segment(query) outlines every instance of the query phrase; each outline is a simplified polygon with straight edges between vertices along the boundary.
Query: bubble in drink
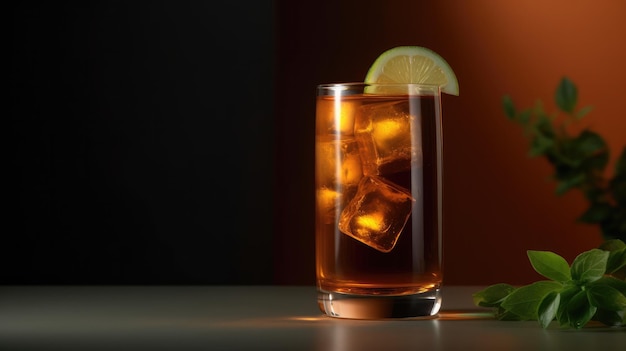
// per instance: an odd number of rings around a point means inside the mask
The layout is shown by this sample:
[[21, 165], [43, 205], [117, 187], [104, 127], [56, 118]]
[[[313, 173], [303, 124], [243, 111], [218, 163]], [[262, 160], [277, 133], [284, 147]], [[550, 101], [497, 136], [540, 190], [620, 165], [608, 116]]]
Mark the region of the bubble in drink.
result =
[[411, 213], [414, 200], [409, 191], [379, 177], [365, 176], [359, 184], [357, 192], [342, 212], [339, 222], [339, 229], [344, 233], [381, 252], [390, 252], [394, 247]]
[[405, 100], [398, 102], [386, 102], [363, 105], [355, 122], [355, 136], [361, 148], [364, 173], [370, 175], [376, 175], [399, 172], [411, 168], [411, 163], [421, 163], [421, 158], [421, 140], [413, 139], [421, 137], [421, 130], [414, 130], [421, 125], [414, 122], [416, 115], [411, 113], [411, 104]]

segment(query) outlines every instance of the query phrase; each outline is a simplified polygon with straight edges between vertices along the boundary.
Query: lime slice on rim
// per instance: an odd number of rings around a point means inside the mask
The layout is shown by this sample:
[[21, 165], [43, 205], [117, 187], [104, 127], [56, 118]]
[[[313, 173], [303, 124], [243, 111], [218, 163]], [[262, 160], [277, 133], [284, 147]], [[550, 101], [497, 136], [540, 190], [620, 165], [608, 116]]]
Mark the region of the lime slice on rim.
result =
[[390, 49], [382, 53], [374, 62], [367, 73], [364, 83], [406, 83], [436, 85], [440, 86], [442, 92], [452, 95], [459, 96], [459, 88], [456, 76], [449, 64], [440, 55], [429, 49], [418, 46], [398, 46]]

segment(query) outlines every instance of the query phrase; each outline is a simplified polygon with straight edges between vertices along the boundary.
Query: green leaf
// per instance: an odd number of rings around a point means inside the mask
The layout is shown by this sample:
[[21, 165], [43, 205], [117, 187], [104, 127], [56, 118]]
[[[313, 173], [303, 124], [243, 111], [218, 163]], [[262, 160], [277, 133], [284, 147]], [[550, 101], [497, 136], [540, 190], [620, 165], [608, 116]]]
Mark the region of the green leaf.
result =
[[516, 110], [513, 102], [510, 96], [509, 95], [505, 95], [502, 100], [502, 106], [504, 110], [506, 116], [511, 120], [515, 118], [516, 114]]
[[595, 315], [594, 314], [594, 319], [608, 326], [626, 326], [626, 318], [625, 320], [626, 312], [624, 311], [611, 311], [598, 308]]
[[607, 145], [604, 139], [598, 134], [589, 130], [585, 130], [572, 140], [571, 148], [573, 149], [570, 152], [577, 158], [582, 158], [591, 156], [601, 151], [606, 150]]
[[609, 158], [608, 151], [608, 147], [604, 139], [598, 134], [588, 130], [582, 132], [569, 143], [567, 152], [570, 158], [576, 161], [576, 165], [580, 166], [581, 171], [588, 172], [592, 170], [603, 170], [608, 163]]
[[549, 324], [553, 321], [556, 315], [559, 306], [560, 300], [560, 294], [554, 291], [547, 294], [545, 298], [540, 302], [538, 310], [538, 320], [540, 324], [543, 328], [547, 328]]
[[625, 244], [622, 240], [616, 239], [609, 239], [601, 243], [598, 247], [599, 249], [611, 252], [614, 251], [618, 251], [623, 250], [626, 246], [626, 242]]
[[[591, 173], [595, 171], [603, 171], [608, 163], [609, 159], [609, 154], [607, 149], [605, 148], [585, 157], [580, 164], [580, 167], [587, 173]], [[595, 187], [599, 187], [599, 185], [594, 185]], [[593, 174], [598, 175], [598, 173], [596, 172]]]
[[597, 307], [591, 305], [588, 298], [586, 291], [581, 290], [577, 293], [570, 299], [565, 307], [565, 313], [567, 314], [567, 318], [569, 326], [577, 329], [581, 328], [589, 322], [595, 313], [597, 309]]
[[569, 286], [564, 289], [559, 293], [560, 297], [560, 303], [558, 307], [556, 317], [558, 321], [561, 326], [569, 325], [569, 317], [566, 311], [566, 307], [569, 303], [572, 298], [583, 290], [578, 286]]
[[607, 263], [607, 267], [610, 267], [610, 269], [609, 273], [612, 274], [616, 273], [617, 271], [621, 271], [623, 272], [626, 267], [626, 249], [622, 249], [624, 250], [621, 250], [621, 254], [618, 252], [614, 252], [616, 253], [611, 252], [609, 258], [615, 258], [611, 260], [610, 266]]
[[528, 250], [527, 255], [533, 268], [540, 274], [547, 278], [557, 281], [562, 282], [571, 280], [570, 266], [565, 259], [559, 255], [549, 251], [544, 251]]
[[[492, 285], [474, 294], [474, 303], [479, 306], [495, 307], [495, 318], [502, 321], [519, 320], [537, 320], [543, 328], [547, 328], [555, 318], [562, 327], [583, 328], [591, 319], [609, 326], [626, 326], [626, 279], [602, 273], [602, 267], [608, 267], [608, 257], [620, 257], [626, 250], [626, 244], [621, 239], [611, 239], [604, 242], [595, 249], [583, 252], [576, 257], [570, 268], [571, 279], [567, 279], [567, 261], [557, 254], [547, 251], [528, 250], [527, 254], [531, 263], [537, 272], [552, 279], [559, 279], [563, 281], [539, 281], [519, 288], [503, 283]], [[621, 261], [618, 266], [623, 268]]]
[[615, 272], [625, 267], [626, 267], [626, 248], [623, 248], [620, 250], [609, 251], [609, 256], [607, 262], [606, 272], [610, 274]]
[[621, 292], [614, 288], [608, 285], [602, 285], [598, 284], [589, 287], [586, 291], [591, 305], [599, 308], [611, 311], [617, 311], [626, 310], [626, 297]]
[[609, 253], [610, 252], [598, 249], [592, 249], [578, 255], [574, 260], [571, 266], [571, 271], [572, 279], [576, 281], [580, 284], [586, 284], [601, 278], [605, 274]]
[[513, 286], [508, 284], [501, 283], [492, 285], [472, 295], [473, 299], [475, 305], [483, 307], [495, 307], [499, 306], [502, 301], [508, 295], [516, 289]]
[[561, 195], [562, 195], [571, 189], [583, 184], [586, 178], [585, 174], [579, 174], [570, 177], [558, 183], [555, 193], [560, 196]]
[[535, 134], [540, 135], [546, 138], [551, 139], [555, 139], [556, 134], [550, 117], [542, 113], [537, 113], [537, 120], [535, 126]]
[[556, 90], [555, 95], [555, 101], [558, 107], [563, 111], [569, 113], [573, 113], [575, 106], [577, 102], [577, 89], [575, 85], [569, 79], [565, 77], [560, 82]]
[[611, 276], [605, 276], [587, 285], [588, 287], [592, 287], [600, 285], [609, 286], [615, 289], [623, 295], [626, 295], [626, 281], [621, 279], [616, 278]]
[[577, 111], [575, 115], [575, 116], [577, 119], [581, 119], [582, 118], [590, 112], [593, 108], [592, 106], [586, 106]]
[[612, 208], [609, 204], [605, 203], [594, 203], [578, 218], [581, 222], [588, 223], [600, 223], [610, 217], [611, 212]]
[[553, 147], [554, 143], [553, 140], [542, 135], [536, 135], [531, 142], [531, 148], [529, 152], [529, 156], [534, 157], [542, 155], [546, 153], [549, 149]]
[[550, 293], [562, 289], [562, 284], [552, 281], [539, 281], [528, 285], [518, 288], [507, 296], [501, 304], [502, 307], [511, 312], [517, 315], [522, 319], [537, 319], [539, 305], [544, 298]]
[[495, 314], [495, 318], [502, 321], [518, 321], [523, 320], [521, 317], [501, 307], [498, 307]]

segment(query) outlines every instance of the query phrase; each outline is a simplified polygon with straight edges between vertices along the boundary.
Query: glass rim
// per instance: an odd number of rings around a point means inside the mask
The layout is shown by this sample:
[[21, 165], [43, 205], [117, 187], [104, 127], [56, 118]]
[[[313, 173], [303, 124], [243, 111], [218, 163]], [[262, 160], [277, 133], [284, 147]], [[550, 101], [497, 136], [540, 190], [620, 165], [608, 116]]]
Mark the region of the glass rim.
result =
[[421, 83], [381, 83], [375, 82], [377, 83], [357, 82], [337, 82], [335, 83], [322, 83], [317, 85], [318, 88], [326, 88], [341, 87], [343, 86], [348, 87], [371, 86], [420, 86], [434, 88], [441, 88], [441, 86], [437, 84]]
[[414, 83], [377, 83], [355, 82], [346, 82], [344, 83], [326, 83], [317, 85], [317, 96], [323, 96], [334, 95], [338, 96], [362, 94], [369, 95], [383, 96], [398, 95], [442, 95], [442, 87], [436, 84]]

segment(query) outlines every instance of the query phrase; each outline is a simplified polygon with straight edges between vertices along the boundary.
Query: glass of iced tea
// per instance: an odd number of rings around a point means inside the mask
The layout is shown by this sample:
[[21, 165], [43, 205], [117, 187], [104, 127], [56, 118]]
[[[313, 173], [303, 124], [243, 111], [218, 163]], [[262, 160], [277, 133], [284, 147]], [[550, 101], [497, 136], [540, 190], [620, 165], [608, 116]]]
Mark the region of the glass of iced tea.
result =
[[316, 271], [319, 308], [328, 316], [353, 319], [432, 318], [437, 315], [441, 304], [442, 264], [442, 148], [441, 89], [437, 85], [342, 83], [317, 86], [315, 179], [316, 197]]

